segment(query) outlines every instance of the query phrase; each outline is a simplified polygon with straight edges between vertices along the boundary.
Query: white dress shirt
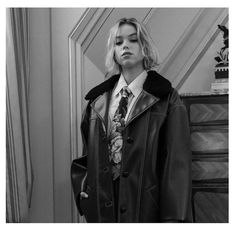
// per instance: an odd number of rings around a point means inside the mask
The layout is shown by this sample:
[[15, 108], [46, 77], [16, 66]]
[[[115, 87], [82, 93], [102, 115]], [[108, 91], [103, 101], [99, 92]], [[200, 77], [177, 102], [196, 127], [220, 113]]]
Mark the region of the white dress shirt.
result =
[[128, 104], [128, 108], [127, 113], [125, 117], [125, 121], [127, 121], [129, 114], [137, 99], [143, 89], [143, 85], [145, 81], [147, 76], [147, 72], [145, 70], [140, 74], [128, 85], [125, 80], [124, 76], [121, 73], [119, 80], [113, 90], [110, 102], [109, 113], [109, 129], [110, 127], [110, 123], [112, 120], [119, 104], [119, 102], [121, 98], [121, 91], [123, 87], [128, 86], [128, 87], [131, 91], [132, 95], [129, 97]]

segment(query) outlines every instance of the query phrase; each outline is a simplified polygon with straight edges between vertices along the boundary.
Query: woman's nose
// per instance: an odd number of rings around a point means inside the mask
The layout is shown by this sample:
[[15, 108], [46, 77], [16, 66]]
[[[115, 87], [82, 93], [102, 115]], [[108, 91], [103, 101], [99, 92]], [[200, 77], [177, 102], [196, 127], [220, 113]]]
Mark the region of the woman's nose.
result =
[[123, 46], [123, 50], [122, 48], [123, 51], [129, 50], [129, 47], [127, 46]]
[[123, 50], [129, 49], [129, 45], [128, 41], [124, 40], [123, 43]]

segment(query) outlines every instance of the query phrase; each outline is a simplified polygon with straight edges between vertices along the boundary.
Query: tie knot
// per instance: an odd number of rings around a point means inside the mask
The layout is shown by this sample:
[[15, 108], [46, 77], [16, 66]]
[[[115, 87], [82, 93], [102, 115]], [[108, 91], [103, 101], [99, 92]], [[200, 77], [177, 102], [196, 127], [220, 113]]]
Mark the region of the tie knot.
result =
[[131, 90], [127, 87], [129, 86], [126, 86], [122, 88], [121, 93], [122, 97], [128, 98], [131, 94]]

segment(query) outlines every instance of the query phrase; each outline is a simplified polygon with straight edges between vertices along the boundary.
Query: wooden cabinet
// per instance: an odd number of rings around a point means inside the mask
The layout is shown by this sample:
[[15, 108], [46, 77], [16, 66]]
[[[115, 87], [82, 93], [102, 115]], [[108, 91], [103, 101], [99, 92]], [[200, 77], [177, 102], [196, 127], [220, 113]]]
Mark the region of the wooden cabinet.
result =
[[180, 96], [186, 106], [188, 114], [191, 132], [192, 166], [192, 202], [193, 218], [194, 222], [228, 222], [228, 95], [195, 95], [191, 96]]

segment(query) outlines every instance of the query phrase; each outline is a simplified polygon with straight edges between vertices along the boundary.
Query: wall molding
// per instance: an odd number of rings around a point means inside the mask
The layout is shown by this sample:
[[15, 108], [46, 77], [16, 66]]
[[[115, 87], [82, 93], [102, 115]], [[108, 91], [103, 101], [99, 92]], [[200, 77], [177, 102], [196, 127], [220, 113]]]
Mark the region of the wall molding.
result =
[[175, 88], [179, 89], [187, 79], [207, 50], [214, 41], [219, 32], [217, 28], [217, 24], [225, 24], [228, 20], [228, 12], [226, 8], [205, 8], [200, 10], [178, 41], [172, 50], [164, 61], [159, 68], [159, 72], [170, 80]]
[[218, 35], [220, 31], [217, 26], [219, 24], [225, 25], [228, 21], [228, 14], [226, 10], [223, 10], [219, 16], [214, 22], [212, 26], [210, 28], [208, 32], [195, 50], [190, 58], [185, 65], [181, 70], [174, 81], [174, 85], [175, 85], [178, 90], [189, 77], [192, 72], [204, 55], [209, 48], [215, 40]]
[[199, 11], [186, 29], [172, 49], [167, 56], [163, 62], [160, 66], [158, 70], [160, 73], [164, 75], [167, 71], [167, 70], [177, 56], [177, 55], [180, 51], [184, 45], [186, 41], [190, 38], [190, 36], [195, 29], [201, 16], [203, 12], [203, 9], [200, 9]]
[[149, 12], [148, 12], [142, 22], [143, 24], [147, 24], [150, 19], [156, 11], [158, 9], [156, 8], [150, 8]]
[[31, 154], [29, 130], [29, 117], [28, 112], [29, 108], [28, 104], [29, 100], [29, 47], [29, 13], [27, 8], [10, 8], [6, 10], [6, 83], [6, 161], [7, 170], [6, 175], [6, 221], [10, 223], [15, 222], [27, 222], [28, 218], [28, 213], [31, 202], [33, 183], [33, 175], [31, 159]]
[[[85, 106], [84, 95], [84, 88], [85, 84], [84, 77], [84, 57], [86, 51], [106, 20], [109, 16], [113, 10], [113, 8], [88, 8], [84, 13], [76, 25], [71, 32], [68, 37], [69, 55], [69, 82], [70, 90], [70, 141], [71, 161], [76, 158], [82, 155], [82, 138], [80, 134], [79, 128], [80, 128], [79, 124], [82, 118], [82, 113]], [[72, 197], [72, 214], [73, 222], [82, 222], [84, 221], [83, 217], [80, 217], [78, 213]]]

